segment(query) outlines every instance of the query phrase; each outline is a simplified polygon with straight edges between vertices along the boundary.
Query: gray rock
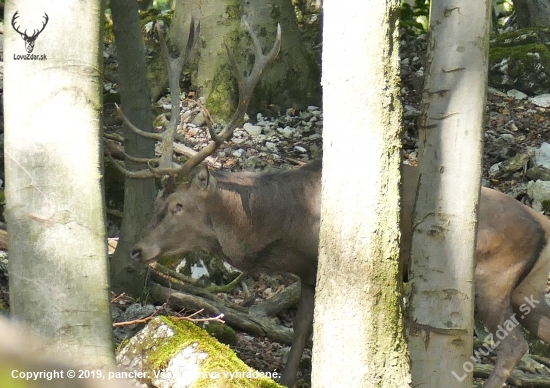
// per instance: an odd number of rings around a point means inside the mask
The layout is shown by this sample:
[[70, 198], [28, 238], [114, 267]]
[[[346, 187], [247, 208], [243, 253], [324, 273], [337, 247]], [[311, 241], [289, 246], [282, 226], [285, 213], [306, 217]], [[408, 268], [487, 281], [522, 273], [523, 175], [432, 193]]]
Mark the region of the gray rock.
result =
[[243, 127], [244, 130], [251, 136], [255, 137], [259, 136], [262, 132], [262, 128], [259, 126], [253, 125], [249, 123], [245, 123]]
[[540, 107], [544, 107], [545, 108], [550, 107], [550, 94], [542, 94], [537, 96], [536, 96], [529, 99], [532, 103]]
[[518, 100], [522, 100], [527, 98], [528, 96], [524, 93], [515, 89], [512, 89], [507, 91], [507, 96], [513, 97], [514, 99]]
[[507, 195], [508, 195], [514, 198], [518, 198], [521, 196], [525, 195], [527, 192], [527, 188], [528, 184], [526, 183], [518, 183], [514, 185], [513, 185], [507, 193]]
[[294, 129], [288, 126], [287, 126], [283, 128], [279, 128], [277, 131], [286, 138], [289, 138], [294, 136]]
[[545, 181], [538, 180], [534, 182], [533, 181], [529, 182], [527, 188], [527, 192], [530, 198], [532, 198], [532, 207], [537, 211], [550, 210], [550, 209], [546, 208], [550, 202], [550, 181]]
[[266, 149], [273, 152], [277, 151], [277, 145], [274, 143], [269, 141], [265, 143]]
[[203, 112], [199, 112], [192, 121], [191, 123], [194, 125], [199, 126], [205, 125], [206, 121]]
[[237, 150], [232, 153], [233, 156], [239, 158], [243, 155], [245, 151], [242, 148]]
[[536, 166], [542, 166], [540, 167], [550, 168], [550, 144], [546, 142], [545, 142], [541, 144], [540, 148], [535, 150], [534, 153], [534, 162]]
[[494, 164], [489, 168], [488, 173], [489, 177], [493, 178], [499, 175], [500, 171], [500, 166], [502, 162], [501, 162]]

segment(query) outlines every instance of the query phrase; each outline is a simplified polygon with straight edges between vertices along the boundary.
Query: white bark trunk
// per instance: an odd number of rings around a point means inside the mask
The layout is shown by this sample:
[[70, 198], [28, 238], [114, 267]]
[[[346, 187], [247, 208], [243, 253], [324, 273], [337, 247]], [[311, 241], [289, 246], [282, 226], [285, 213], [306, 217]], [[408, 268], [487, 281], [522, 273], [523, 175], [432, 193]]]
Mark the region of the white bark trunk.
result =
[[50, 20], [36, 40], [33, 55], [48, 57], [43, 60], [16, 60], [17, 56], [26, 53], [22, 37], [9, 25], [5, 28], [4, 52], [5, 134], [7, 219], [9, 227], [9, 270], [11, 312], [15, 316], [26, 321], [49, 341], [49, 345], [57, 352], [65, 352], [82, 364], [104, 365], [114, 363], [109, 298], [108, 267], [101, 179], [102, 155], [100, 144], [102, 86], [101, 82], [103, 2], [99, 0], [86, 2], [71, 0], [55, 2], [42, 0], [7, 1], [5, 14], [8, 21], [19, 10], [19, 29], [30, 34], [41, 27], [46, 12]]
[[444, 0], [431, 3], [430, 26], [431, 30], [423, 100], [423, 118], [420, 128], [419, 171], [420, 175], [413, 236], [412, 256], [410, 329], [409, 336], [414, 385], [430, 387], [472, 387], [472, 375], [464, 370], [463, 365], [472, 355], [474, 291], [474, 258], [481, 169], [481, 159], [487, 78], [487, 60], [491, 2], [466, 0], [451, 1]]
[[399, 277], [399, 187], [401, 107], [398, 97], [398, 87], [397, 1], [348, 1], [325, 0], [324, 6], [323, 80], [324, 98], [324, 137], [323, 182], [319, 262], [316, 293], [312, 385], [316, 387], [408, 387], [410, 383], [408, 359], [403, 333], [402, 309], [400, 304], [401, 284]]

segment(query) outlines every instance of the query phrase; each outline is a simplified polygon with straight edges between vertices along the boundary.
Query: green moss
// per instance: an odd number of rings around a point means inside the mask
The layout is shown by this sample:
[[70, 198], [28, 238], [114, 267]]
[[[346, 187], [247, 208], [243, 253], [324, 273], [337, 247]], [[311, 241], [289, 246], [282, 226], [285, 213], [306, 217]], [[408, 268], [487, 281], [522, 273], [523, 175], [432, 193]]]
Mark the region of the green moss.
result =
[[114, 39], [113, 25], [106, 20], [104, 22], [104, 42], [107, 43], [114, 41], [115, 37]]
[[526, 45], [503, 47], [498, 46], [490, 49], [489, 56], [489, 62], [496, 63], [506, 58], [521, 60], [527, 64], [531, 63], [540, 62], [540, 60], [535, 58], [532, 54], [537, 53], [546, 59], [550, 58], [550, 52], [547, 47], [541, 44], [528, 44]]
[[[525, 93], [536, 94], [543, 93], [548, 90], [549, 84], [549, 80], [547, 76], [546, 69], [550, 68], [550, 53], [547, 47], [541, 44], [526, 44], [528, 45], [497, 47], [491, 48], [489, 53], [490, 67], [492, 70], [489, 74], [489, 85], [499, 85], [524, 91]], [[504, 60], [507, 62], [502, 67], [498, 65]]]
[[541, 202], [542, 207], [545, 212], [548, 212], [550, 209], [550, 200], [545, 200]]
[[217, 23], [219, 25], [228, 26], [232, 24], [236, 20], [240, 20], [243, 11], [241, 2], [237, 0], [231, 3], [231, 2], [225, 7], [224, 17], [218, 20]]
[[279, 7], [276, 4], [272, 4], [270, 15], [273, 20], [278, 20], [281, 16], [281, 11]]
[[491, 40], [491, 46], [513, 46], [529, 44], [546, 44], [550, 39], [550, 29], [541, 27], [534, 27], [530, 28], [525, 28], [494, 36]]
[[9, 309], [2, 300], [1, 302], [0, 300], [0, 315], [4, 315], [4, 313], [7, 317], [9, 314]]
[[158, 55], [154, 55], [146, 58], [147, 68], [147, 77], [148, 83], [150, 87], [150, 96], [153, 101], [157, 101], [166, 91], [168, 84], [168, 73], [161, 54], [160, 53], [160, 49], [158, 46], [154, 48]]
[[206, 358], [201, 366], [201, 373], [219, 373], [219, 378], [214, 379], [204, 378], [197, 380], [192, 386], [193, 388], [218, 387], [255, 387], [276, 388], [281, 386], [270, 379], [264, 378], [239, 378], [231, 379], [227, 376], [224, 376], [223, 372], [232, 372], [253, 373], [254, 371], [240, 360], [228, 346], [212, 340], [207, 332], [188, 321], [175, 319], [168, 317], [161, 317], [158, 321], [167, 325], [174, 330], [174, 334], [172, 338], [164, 344], [162, 344], [148, 354], [148, 362], [152, 365], [154, 370], [160, 370], [166, 367], [168, 360], [184, 349], [195, 344], [198, 346], [198, 351], [208, 353], [210, 356]]
[[152, 22], [156, 22], [162, 20], [165, 26], [165, 27], [169, 27], [172, 21], [173, 15], [173, 11], [169, 11], [161, 13], [159, 9], [151, 8], [144, 12], [140, 12], [140, 23], [142, 31], [147, 23]]
[[228, 4], [225, 10], [225, 13], [229, 19], [234, 20], [235, 20], [239, 19], [242, 12], [242, 6], [240, 1], [236, 1]]
[[[212, 86], [210, 94], [207, 98], [207, 107], [209, 111], [217, 121], [226, 122], [229, 120], [236, 108], [236, 102], [233, 101], [232, 96], [236, 95], [235, 90], [237, 89], [236, 82], [231, 72], [229, 64], [224, 64], [215, 72], [215, 76], [212, 82]], [[210, 85], [206, 85], [205, 89], [210, 89]]]
[[159, 264], [171, 269], [175, 269], [181, 262], [182, 260], [182, 256], [180, 255], [175, 255], [171, 256], [164, 256], [158, 260]]
[[238, 339], [236, 333], [230, 326], [223, 324], [215, 322], [210, 322], [209, 324], [205, 325], [204, 330], [208, 332], [212, 336], [222, 343], [227, 345], [231, 345], [235, 346], [238, 342]]

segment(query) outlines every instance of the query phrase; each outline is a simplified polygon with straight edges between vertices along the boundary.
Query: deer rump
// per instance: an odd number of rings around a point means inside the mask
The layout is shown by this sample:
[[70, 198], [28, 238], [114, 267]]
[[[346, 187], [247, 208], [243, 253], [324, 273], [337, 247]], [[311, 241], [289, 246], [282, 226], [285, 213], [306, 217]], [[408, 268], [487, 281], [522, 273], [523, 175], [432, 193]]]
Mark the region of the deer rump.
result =
[[[241, 270], [265, 269], [293, 273], [302, 279], [302, 290], [294, 325], [294, 338], [289, 357], [282, 374], [281, 383], [288, 386], [293, 383], [304, 347], [311, 333], [319, 234], [321, 183], [321, 160], [316, 160], [298, 169], [273, 173], [209, 173], [205, 167], [196, 172], [188, 184], [178, 186], [173, 192], [158, 197], [153, 218], [133, 250], [132, 257], [142, 262], [151, 262], [162, 256], [202, 249], [211, 251]], [[481, 192], [476, 253], [475, 285], [477, 310], [489, 330], [494, 334], [508, 319], [515, 319], [540, 338], [550, 344], [550, 309], [545, 302], [544, 293], [548, 275], [550, 260], [548, 241], [550, 234], [550, 220], [514, 199], [494, 190], [483, 188]], [[496, 367], [484, 387], [501, 387], [528, 347], [518, 325], [496, 347], [497, 357]], [[415, 167], [404, 166], [401, 257], [405, 262], [409, 260], [412, 226], [412, 210], [414, 205], [417, 179]], [[530, 309], [528, 313], [524, 310], [526, 303]]]

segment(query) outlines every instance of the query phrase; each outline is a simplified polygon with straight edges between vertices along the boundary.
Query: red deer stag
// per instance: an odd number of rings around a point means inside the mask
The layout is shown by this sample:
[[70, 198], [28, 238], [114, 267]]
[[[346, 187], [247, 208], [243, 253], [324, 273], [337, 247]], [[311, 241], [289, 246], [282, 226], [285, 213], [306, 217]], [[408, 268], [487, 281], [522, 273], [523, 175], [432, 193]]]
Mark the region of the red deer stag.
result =
[[[294, 325], [294, 337], [289, 357], [282, 374], [281, 383], [288, 386], [293, 384], [303, 350], [311, 331], [318, 250], [321, 182], [321, 160], [316, 160], [299, 169], [273, 173], [250, 173], [210, 172], [205, 167], [192, 169], [229, 137], [244, 113], [253, 88], [265, 67], [275, 58], [280, 45], [280, 29], [273, 48], [267, 56], [263, 55], [255, 35], [247, 25], [257, 51], [254, 68], [248, 77], [243, 77], [241, 71], [235, 70], [240, 92], [239, 105], [230, 125], [217, 135], [209, 123], [211, 143], [183, 166], [172, 167], [171, 153], [163, 153], [163, 166], [131, 174], [140, 177], [163, 173], [176, 174], [175, 178], [164, 180], [164, 188], [157, 199], [152, 219], [132, 251], [132, 258], [147, 264], [164, 255], [171, 255], [200, 250], [207, 250], [218, 255], [241, 270], [264, 269], [294, 273], [302, 279], [302, 290]], [[520, 323], [546, 342], [550, 343], [550, 309], [543, 300], [550, 262], [550, 221], [521, 203], [497, 191], [483, 188], [481, 194], [476, 252], [477, 264], [475, 275], [477, 308], [489, 330], [493, 333], [508, 319], [515, 317]], [[496, 347], [497, 356], [496, 367], [484, 387], [495, 388], [502, 385], [527, 349], [527, 342], [516, 326]], [[404, 165], [402, 228], [403, 232], [402, 259], [408, 260], [417, 179], [415, 169]], [[176, 96], [172, 120], [178, 117], [179, 102], [176, 84], [171, 87], [172, 97]], [[519, 309], [526, 298], [534, 301], [529, 314]], [[171, 150], [169, 130], [161, 138], [165, 150]], [[228, 49], [233, 68], [238, 69], [233, 53]]]

